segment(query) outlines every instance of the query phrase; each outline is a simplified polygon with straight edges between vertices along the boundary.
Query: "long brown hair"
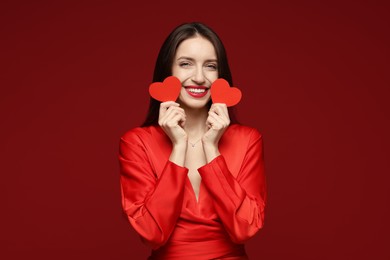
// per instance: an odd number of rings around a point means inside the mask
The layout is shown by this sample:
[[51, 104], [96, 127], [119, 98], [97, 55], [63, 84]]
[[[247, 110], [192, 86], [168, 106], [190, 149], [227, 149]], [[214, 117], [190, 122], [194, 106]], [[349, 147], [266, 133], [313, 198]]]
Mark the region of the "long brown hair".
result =
[[[214, 47], [216, 52], [218, 65], [218, 77], [224, 79], [229, 82], [230, 86], [233, 86], [232, 76], [230, 70], [229, 64], [228, 63], [226, 51], [222, 42], [216, 33], [210, 28], [204, 24], [198, 22], [188, 23], [182, 24], [175, 28], [168, 36], [164, 42], [160, 50], [156, 61], [153, 78], [153, 82], [162, 82], [167, 77], [172, 75], [172, 65], [176, 51], [181, 42], [185, 40], [194, 37], [195, 35], [199, 35], [210, 41]], [[148, 112], [145, 120], [142, 126], [158, 125], [159, 109], [161, 102], [151, 97]], [[233, 108], [229, 107], [228, 109], [231, 123], [238, 123]], [[211, 99], [207, 105], [211, 107]]]

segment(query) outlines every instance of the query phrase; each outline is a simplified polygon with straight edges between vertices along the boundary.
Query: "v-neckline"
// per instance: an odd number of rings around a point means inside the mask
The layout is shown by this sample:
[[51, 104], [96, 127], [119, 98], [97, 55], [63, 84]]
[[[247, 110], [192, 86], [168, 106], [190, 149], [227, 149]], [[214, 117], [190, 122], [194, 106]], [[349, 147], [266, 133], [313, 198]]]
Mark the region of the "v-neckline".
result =
[[[199, 204], [201, 196], [201, 192], [203, 184], [202, 180], [200, 180], [199, 188], [198, 199], [196, 196], [195, 191], [193, 187], [190, 179], [188, 175], [187, 174], [186, 181], [186, 185], [188, 185], [188, 189], [190, 189], [189, 193], [190, 193], [191, 198], [195, 203], [196, 206], [199, 206]], [[156, 126], [155, 128], [158, 133], [159, 136], [164, 139], [164, 142], [168, 145], [162, 147], [166, 147], [166, 151], [165, 151], [167, 155], [167, 159], [169, 160], [169, 154], [171, 153], [172, 149], [172, 144], [169, 138], [164, 131], [160, 126]]]
[[187, 177], [187, 181], [186, 181], [188, 185], [190, 190], [191, 190], [191, 196], [195, 202], [196, 205], [199, 206], [200, 199], [202, 186], [202, 179], [200, 182], [199, 186], [199, 190], [198, 197], [196, 197], [196, 194], [191, 182], [188, 176]]

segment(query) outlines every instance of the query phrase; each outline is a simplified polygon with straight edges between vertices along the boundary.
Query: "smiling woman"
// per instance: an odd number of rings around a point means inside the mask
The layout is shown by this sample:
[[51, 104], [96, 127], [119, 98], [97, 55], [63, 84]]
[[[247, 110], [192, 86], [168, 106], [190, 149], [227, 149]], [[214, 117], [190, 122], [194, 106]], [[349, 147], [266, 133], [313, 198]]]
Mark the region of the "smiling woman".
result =
[[182, 83], [183, 87], [179, 97], [179, 104], [184, 108], [192, 107], [201, 108], [205, 108], [210, 98], [210, 92], [209, 90], [212, 83], [218, 78], [217, 63], [217, 59], [213, 45], [206, 39], [200, 36], [196, 36], [182, 42], [177, 49], [172, 68], [172, 75], [176, 76]]
[[212, 83], [218, 78], [217, 61], [215, 50], [211, 42], [201, 36], [197, 35], [182, 42], [177, 49], [176, 52], [172, 68], [172, 75], [176, 76], [182, 83], [183, 87], [180, 94], [178, 103], [185, 109], [191, 107], [204, 108], [210, 99], [210, 92], [209, 90]]
[[128, 131], [121, 137], [119, 158], [121, 170], [122, 205], [131, 225], [139, 234], [143, 242], [151, 247], [152, 253], [149, 259], [248, 259], [243, 244], [263, 227], [266, 196], [262, 136], [257, 129], [237, 123], [231, 110], [223, 103], [212, 103], [210, 89], [213, 83], [220, 77], [232, 84], [232, 79], [224, 47], [218, 36], [206, 25], [199, 23], [187, 23], [179, 26], [173, 30], [163, 44], [157, 59], [153, 81], [158, 82], [169, 76], [176, 76], [181, 82], [180, 95], [176, 101], [159, 102], [151, 97], [149, 112], [143, 125]]

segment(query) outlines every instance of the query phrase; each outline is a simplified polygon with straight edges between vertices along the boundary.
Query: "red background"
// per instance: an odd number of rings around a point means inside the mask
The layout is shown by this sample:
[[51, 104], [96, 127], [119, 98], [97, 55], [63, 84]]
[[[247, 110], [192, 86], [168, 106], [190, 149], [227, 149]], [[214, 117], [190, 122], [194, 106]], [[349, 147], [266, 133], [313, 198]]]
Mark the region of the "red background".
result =
[[386, 1], [347, 2], [339, 1], [257, 1], [232, 4], [203, 1], [161, 3], [124, 1], [3, 1], [0, 7], [1, 49], [0, 137], [1, 143], [1, 251], [4, 259], [144, 259], [150, 251], [140, 241], [123, 216], [120, 205], [119, 170], [117, 155], [119, 138], [127, 130], [140, 124], [146, 113], [148, 101], [147, 87], [151, 82], [155, 59], [163, 40], [174, 27], [183, 22], [199, 20], [214, 28], [226, 45], [235, 83], [243, 91], [243, 98], [237, 109], [241, 123], [259, 128], [264, 137], [266, 168], [269, 195], [265, 226], [246, 246], [251, 259], [390, 259], [390, 253], [385, 248], [389, 241], [389, 131], [389, 22]]

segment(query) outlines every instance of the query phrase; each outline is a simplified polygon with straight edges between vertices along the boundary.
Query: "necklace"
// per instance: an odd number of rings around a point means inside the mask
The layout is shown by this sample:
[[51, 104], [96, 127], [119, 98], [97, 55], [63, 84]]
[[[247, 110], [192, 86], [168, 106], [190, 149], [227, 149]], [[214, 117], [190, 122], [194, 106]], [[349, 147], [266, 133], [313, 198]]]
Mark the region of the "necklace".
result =
[[193, 149], [197, 143], [201, 140], [201, 138], [198, 140], [194, 143], [193, 143], [188, 140], [188, 141], [192, 147]]

